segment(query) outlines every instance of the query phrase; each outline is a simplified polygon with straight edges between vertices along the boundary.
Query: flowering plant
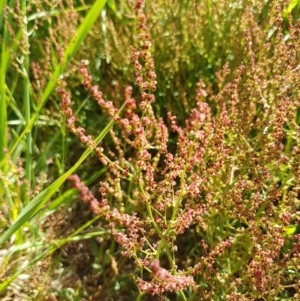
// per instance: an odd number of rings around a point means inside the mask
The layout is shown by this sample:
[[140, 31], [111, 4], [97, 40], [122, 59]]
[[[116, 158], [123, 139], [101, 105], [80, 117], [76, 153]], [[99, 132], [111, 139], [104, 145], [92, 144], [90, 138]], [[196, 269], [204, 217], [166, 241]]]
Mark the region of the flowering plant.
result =
[[[134, 261], [132, 268], [135, 282], [139, 290], [138, 301], [144, 294], [162, 296], [177, 294], [184, 300], [242, 300], [261, 300], [288, 296], [299, 297], [299, 281], [297, 281], [300, 244], [298, 229], [300, 161], [299, 144], [299, 101], [298, 54], [293, 47], [297, 42], [298, 26], [291, 27], [288, 42], [283, 39], [282, 19], [275, 20], [278, 30], [273, 43], [260, 46], [258, 39], [268, 39], [252, 21], [250, 11], [246, 20], [252, 27], [244, 32], [248, 56], [233, 76], [226, 65], [217, 75], [219, 86], [217, 93], [200, 79], [197, 87], [195, 104], [184, 124], [180, 124], [170, 111], [164, 119], [157, 116], [154, 110], [156, 83], [156, 74], [146, 16], [143, 11], [143, 1], [138, 0], [135, 7], [139, 45], [132, 49], [132, 64], [134, 69], [135, 83], [139, 90], [136, 97], [132, 87], [126, 88], [124, 95], [125, 108], [121, 116], [117, 115], [118, 110], [112, 102], [105, 100], [98, 86], [94, 85], [85, 64], [81, 64], [80, 70], [85, 88], [100, 106], [102, 111], [115, 121], [116, 127], [110, 131], [110, 144], [95, 148], [100, 162], [109, 168], [99, 185], [99, 199], [95, 196], [76, 174], [70, 177], [71, 183], [80, 191], [83, 202], [87, 204], [95, 215], [101, 216], [101, 225], [108, 228], [112, 236], [122, 248], [122, 255]], [[59, 88], [63, 108], [69, 130], [78, 136], [85, 146], [94, 148], [92, 137], [81, 127], [77, 127], [69, 93], [63, 88]]]

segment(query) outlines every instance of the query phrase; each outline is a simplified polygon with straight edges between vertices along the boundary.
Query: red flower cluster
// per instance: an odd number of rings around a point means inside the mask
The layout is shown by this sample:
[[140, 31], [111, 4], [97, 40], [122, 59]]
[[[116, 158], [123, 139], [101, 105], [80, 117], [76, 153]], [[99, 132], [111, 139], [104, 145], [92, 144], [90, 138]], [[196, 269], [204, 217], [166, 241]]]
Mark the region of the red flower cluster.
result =
[[[299, 63], [292, 45], [283, 42], [280, 33], [276, 36], [278, 47], [271, 50], [267, 47], [256, 49], [256, 34], [264, 36], [256, 26], [245, 32], [249, 59], [229, 77], [228, 65], [216, 75], [220, 83], [219, 91], [215, 93], [200, 80], [197, 87], [195, 105], [182, 125], [170, 111], [165, 119], [156, 117], [153, 106], [155, 100], [156, 78], [149, 34], [143, 9], [143, 1], [137, 1], [135, 8], [138, 25], [139, 48], [132, 48], [132, 61], [135, 79], [140, 95], [134, 98], [131, 86], [125, 90], [126, 107], [121, 117], [116, 116], [117, 110], [112, 102], [105, 101], [99, 88], [92, 84], [92, 79], [85, 66], [80, 66], [84, 85], [105, 113], [115, 120], [117, 126], [110, 134], [112, 146], [97, 148], [96, 152], [101, 162], [107, 165], [108, 171], [100, 183], [101, 201], [95, 198], [76, 176], [71, 177], [76, 188], [80, 190], [82, 200], [87, 203], [95, 214], [102, 214], [114, 238], [124, 249], [123, 255], [134, 259], [137, 266], [135, 273], [141, 272], [142, 276], [136, 275], [138, 290], [154, 295], [162, 295], [169, 292], [179, 292], [184, 296], [184, 290], [189, 289], [202, 300], [213, 300], [217, 297], [225, 300], [254, 300], [270, 298], [276, 299], [279, 294], [276, 288], [294, 296], [300, 285], [295, 278], [299, 247], [299, 237], [294, 233], [288, 233], [287, 228], [291, 226], [297, 231], [299, 204], [300, 159], [299, 150], [299, 99], [290, 87], [299, 82], [295, 71]], [[68, 127], [87, 146], [92, 146], [91, 139], [82, 128], [76, 128], [69, 95], [60, 88], [63, 110], [66, 116]], [[286, 70], [276, 61], [285, 60], [289, 57], [289, 66]], [[255, 59], [256, 51], [271, 59], [266, 60]], [[295, 44], [297, 31], [290, 31], [290, 38]], [[169, 270], [160, 266], [158, 259], [164, 259]], [[144, 275], [144, 271], [152, 273], [151, 281]], [[285, 285], [293, 289], [292, 293], [285, 291]], [[249, 25], [252, 19], [249, 11]], [[177, 266], [182, 267], [183, 273]]]

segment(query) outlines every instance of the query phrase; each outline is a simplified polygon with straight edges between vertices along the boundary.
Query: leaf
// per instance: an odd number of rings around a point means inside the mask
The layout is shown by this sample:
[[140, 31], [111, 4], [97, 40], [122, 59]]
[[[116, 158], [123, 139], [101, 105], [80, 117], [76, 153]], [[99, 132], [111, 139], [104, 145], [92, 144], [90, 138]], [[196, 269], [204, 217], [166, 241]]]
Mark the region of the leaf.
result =
[[113, 12], [116, 12], [116, 7], [115, 0], [107, 0], [107, 5], [111, 8]]
[[65, 51], [62, 61], [57, 65], [55, 70], [52, 75], [43, 93], [39, 102], [39, 106], [37, 107], [37, 111], [33, 114], [30, 120], [9, 151], [10, 156], [20, 144], [26, 133], [30, 132], [36, 121], [39, 113], [46, 103], [49, 97], [53, 91], [57, 83], [58, 78], [64, 71], [68, 65], [69, 61], [75, 55], [81, 44], [87, 35], [89, 31], [95, 22], [98, 16], [105, 4], [107, 0], [97, 0], [92, 7], [79, 27], [74, 37], [70, 42]]
[[293, 235], [296, 231], [297, 227], [294, 225], [290, 225], [286, 227], [285, 228], [285, 233], [288, 237], [289, 236]]
[[297, 5], [299, 9], [300, 7], [300, 0], [291, 0], [291, 1], [288, 7], [285, 9], [283, 14], [285, 18], [292, 12], [294, 8], [296, 8]]
[[[31, 201], [28, 204], [22, 211], [19, 215], [15, 223], [10, 226], [7, 231], [0, 236], [0, 246], [4, 244], [11, 236], [27, 222], [31, 220], [33, 217], [39, 210], [62, 185], [71, 174], [74, 173], [87, 157], [91, 154], [94, 149], [103, 139], [110, 130], [114, 124], [114, 120], [111, 120], [107, 125], [101, 132], [94, 141], [95, 143], [94, 148], [90, 148], [85, 151], [74, 165], [66, 172], [54, 182], [49, 186], [45, 189]], [[118, 115], [121, 113], [125, 105], [125, 102], [120, 109]]]

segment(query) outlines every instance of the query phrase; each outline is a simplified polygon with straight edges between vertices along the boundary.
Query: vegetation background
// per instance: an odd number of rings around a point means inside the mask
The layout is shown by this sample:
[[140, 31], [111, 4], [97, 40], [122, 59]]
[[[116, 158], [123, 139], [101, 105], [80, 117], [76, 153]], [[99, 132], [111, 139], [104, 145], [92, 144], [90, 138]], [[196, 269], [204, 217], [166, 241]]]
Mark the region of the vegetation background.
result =
[[300, 300], [300, 130], [300, 51], [300, 2], [296, 0], [228, 0], [143, 1], [139, 0], [56, 0], [8, 0], [0, 2], [0, 132], [0, 293], [3, 300]]

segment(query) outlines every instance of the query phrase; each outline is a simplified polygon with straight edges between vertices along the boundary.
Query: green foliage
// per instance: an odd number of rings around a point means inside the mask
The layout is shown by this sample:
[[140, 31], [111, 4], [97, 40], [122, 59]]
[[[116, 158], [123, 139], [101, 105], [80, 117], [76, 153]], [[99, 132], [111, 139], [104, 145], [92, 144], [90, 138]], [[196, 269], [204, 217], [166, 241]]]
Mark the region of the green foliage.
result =
[[35, 1], [11, 0], [0, 3], [0, 222], [0, 295], [17, 300], [156, 300], [294, 300], [299, 299], [299, 194], [300, 180], [299, 25], [299, 1], [216, 0], [120, 1]]

